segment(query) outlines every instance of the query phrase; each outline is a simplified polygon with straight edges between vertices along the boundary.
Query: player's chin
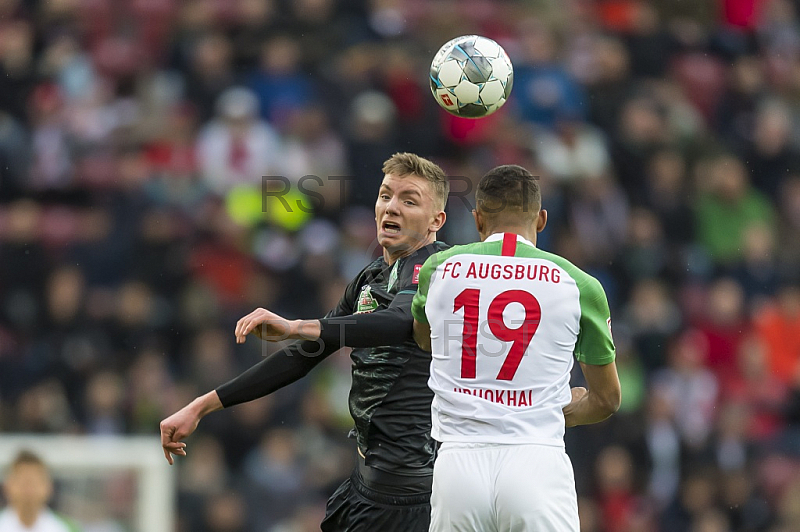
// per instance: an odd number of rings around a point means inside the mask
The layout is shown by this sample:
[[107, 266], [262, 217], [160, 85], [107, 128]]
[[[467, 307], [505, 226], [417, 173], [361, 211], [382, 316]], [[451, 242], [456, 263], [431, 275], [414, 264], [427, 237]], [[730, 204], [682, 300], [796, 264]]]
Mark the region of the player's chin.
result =
[[408, 240], [408, 236], [401, 233], [395, 233], [383, 231], [379, 231], [377, 238], [378, 242], [382, 247], [389, 249], [390, 248], [399, 246], [403, 244], [405, 240]]
[[413, 247], [413, 241], [407, 235], [395, 234], [385, 234], [383, 235], [379, 235], [378, 240], [379, 244], [385, 249], [391, 253], [405, 251]]

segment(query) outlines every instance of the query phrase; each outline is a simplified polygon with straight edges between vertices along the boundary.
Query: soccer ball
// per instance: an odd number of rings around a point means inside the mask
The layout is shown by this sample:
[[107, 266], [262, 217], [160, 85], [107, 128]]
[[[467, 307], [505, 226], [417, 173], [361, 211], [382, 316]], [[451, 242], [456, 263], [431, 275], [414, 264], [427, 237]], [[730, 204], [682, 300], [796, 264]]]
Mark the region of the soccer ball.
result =
[[480, 118], [490, 115], [503, 105], [509, 96], [513, 83], [513, 68], [511, 62], [503, 48], [490, 38], [474, 35], [468, 35], [453, 39], [441, 47], [434, 57], [430, 69], [430, 84], [432, 92], [438, 104], [447, 111], [458, 116], [470, 118]]

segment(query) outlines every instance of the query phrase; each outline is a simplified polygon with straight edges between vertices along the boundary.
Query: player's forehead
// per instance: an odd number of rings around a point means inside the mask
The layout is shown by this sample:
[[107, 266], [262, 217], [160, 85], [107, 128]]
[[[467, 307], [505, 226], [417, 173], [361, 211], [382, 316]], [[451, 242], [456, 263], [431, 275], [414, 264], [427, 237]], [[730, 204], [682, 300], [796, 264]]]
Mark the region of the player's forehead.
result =
[[26, 477], [37, 477], [45, 479], [49, 477], [49, 474], [44, 465], [35, 463], [26, 462], [14, 465], [9, 472], [9, 476]]
[[381, 185], [381, 189], [397, 194], [406, 193], [415, 193], [423, 197], [428, 197], [431, 193], [430, 186], [430, 182], [426, 179], [415, 174], [408, 174], [403, 176], [399, 176], [394, 174], [386, 174]]

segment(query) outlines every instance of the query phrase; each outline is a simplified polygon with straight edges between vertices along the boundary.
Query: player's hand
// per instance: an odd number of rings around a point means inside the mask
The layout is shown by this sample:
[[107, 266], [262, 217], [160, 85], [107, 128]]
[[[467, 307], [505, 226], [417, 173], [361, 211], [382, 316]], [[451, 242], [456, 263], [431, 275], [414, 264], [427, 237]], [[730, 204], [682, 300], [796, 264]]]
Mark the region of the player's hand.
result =
[[289, 338], [292, 332], [292, 322], [275, 313], [263, 308], [258, 308], [238, 321], [236, 325], [235, 332], [236, 343], [244, 343], [248, 334], [253, 334], [261, 340], [276, 341]]
[[572, 387], [571, 390], [571, 395], [572, 397], [571, 402], [576, 402], [580, 400], [584, 396], [589, 392], [585, 387]]
[[173, 462], [173, 455], [186, 456], [186, 445], [182, 440], [191, 435], [196, 429], [201, 419], [209, 413], [222, 409], [223, 405], [216, 391], [213, 390], [197, 398], [174, 414], [161, 421], [160, 430], [162, 447], [166, 458], [171, 466]]
[[565, 417], [565, 427], [571, 427], [576, 425], [574, 418], [575, 416], [576, 410], [582, 399], [588, 394], [588, 390], [584, 387], [573, 387], [571, 390], [571, 399], [570, 403], [563, 407], [562, 411]]
[[201, 417], [196, 411], [191, 403], [174, 414], [161, 421], [160, 425], [161, 441], [163, 450], [166, 458], [171, 466], [173, 463], [173, 455], [186, 456], [186, 445], [182, 440], [192, 434], [198, 426]]

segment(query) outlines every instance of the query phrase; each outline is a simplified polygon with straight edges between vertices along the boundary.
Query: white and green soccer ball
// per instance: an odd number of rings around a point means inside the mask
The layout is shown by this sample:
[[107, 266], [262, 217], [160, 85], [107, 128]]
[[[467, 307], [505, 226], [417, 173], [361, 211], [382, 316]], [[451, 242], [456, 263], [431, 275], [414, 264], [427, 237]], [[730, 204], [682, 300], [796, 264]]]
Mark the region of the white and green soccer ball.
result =
[[503, 48], [492, 39], [475, 35], [468, 35], [453, 39], [440, 48], [433, 59], [430, 70], [430, 83], [432, 92], [438, 104], [447, 111], [455, 115], [468, 118], [481, 118], [491, 114], [504, 105], [510, 93], [513, 83], [513, 68], [510, 60]]

